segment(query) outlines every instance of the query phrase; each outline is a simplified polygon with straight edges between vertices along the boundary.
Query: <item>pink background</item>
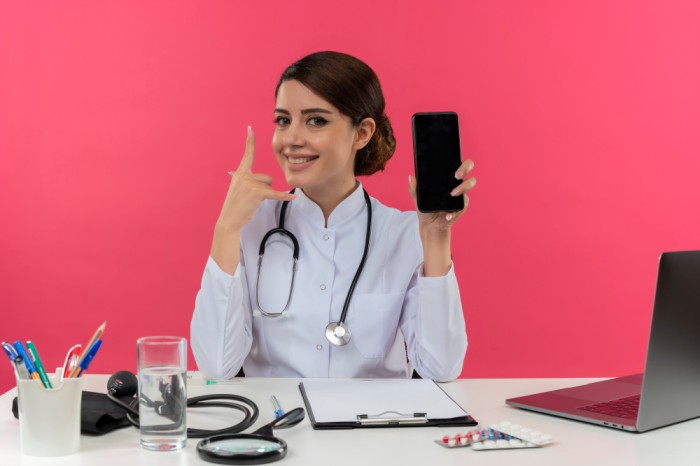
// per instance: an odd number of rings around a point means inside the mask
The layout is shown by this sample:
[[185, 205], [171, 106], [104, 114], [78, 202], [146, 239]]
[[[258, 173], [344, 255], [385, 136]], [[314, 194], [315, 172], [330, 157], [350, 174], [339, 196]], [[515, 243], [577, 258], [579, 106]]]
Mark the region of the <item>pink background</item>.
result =
[[[455, 226], [453, 254], [460, 283], [470, 341], [462, 377], [611, 376], [642, 370], [653, 298], [658, 254], [665, 250], [700, 249], [700, 156], [700, 3], [696, 1], [394, 1], [358, 0], [340, 5], [325, 1], [201, 2], [0, 1], [0, 340], [34, 339], [47, 367], [59, 366], [69, 345], [87, 340], [102, 320], [108, 320], [104, 344], [90, 371], [97, 374], [135, 368], [135, 339], [157, 333], [189, 336], [189, 321], [215, 222], [227, 187], [227, 171], [238, 166], [248, 123], [258, 132], [257, 170], [274, 174], [277, 188], [286, 187], [270, 151], [274, 84], [285, 66], [307, 53], [328, 48], [354, 54], [369, 63], [381, 77], [399, 149], [385, 172], [363, 181], [372, 195], [403, 210], [413, 208], [405, 186], [413, 165], [409, 116], [416, 111], [453, 110], [460, 114], [463, 152], [475, 160], [478, 180], [467, 215]], [[10, 364], [0, 364], [0, 391], [14, 385]]]

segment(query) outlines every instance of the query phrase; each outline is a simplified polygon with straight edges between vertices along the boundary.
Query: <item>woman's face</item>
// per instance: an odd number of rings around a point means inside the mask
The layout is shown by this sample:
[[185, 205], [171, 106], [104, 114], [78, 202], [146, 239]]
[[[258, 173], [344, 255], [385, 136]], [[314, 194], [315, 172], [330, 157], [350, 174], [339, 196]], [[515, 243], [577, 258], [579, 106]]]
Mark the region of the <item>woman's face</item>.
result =
[[354, 189], [355, 184], [354, 169], [354, 159], [356, 150], [365, 144], [348, 116], [341, 114], [338, 109], [296, 80], [282, 82], [277, 94], [274, 122], [276, 126], [272, 141], [273, 150], [290, 186], [318, 193], [342, 192]]

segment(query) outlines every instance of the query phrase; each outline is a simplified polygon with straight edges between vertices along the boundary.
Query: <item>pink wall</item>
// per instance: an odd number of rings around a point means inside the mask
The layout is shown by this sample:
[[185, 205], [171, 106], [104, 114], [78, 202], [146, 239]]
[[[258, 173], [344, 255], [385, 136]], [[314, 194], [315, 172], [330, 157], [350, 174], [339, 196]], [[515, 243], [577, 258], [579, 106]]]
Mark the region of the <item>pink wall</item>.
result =
[[[275, 174], [277, 187], [285, 187], [270, 151], [274, 83], [282, 69], [293, 60], [315, 50], [334, 49], [357, 55], [373, 66], [382, 79], [399, 149], [385, 173], [363, 181], [374, 196], [402, 209], [412, 208], [405, 182], [412, 169], [410, 115], [417, 111], [452, 109], [461, 115], [463, 150], [475, 160], [479, 182], [466, 217], [456, 226], [454, 255], [471, 339], [463, 377], [562, 376], [606, 376], [641, 370], [654, 291], [657, 255], [663, 250], [700, 249], [700, 182], [700, 4], [696, 1], [498, 1], [392, 2], [358, 0], [328, 9], [328, 1], [202, 2], [0, 2], [0, 340], [34, 339], [48, 366], [60, 365], [69, 345], [86, 341], [101, 321], [108, 319], [105, 343], [91, 370], [106, 373], [135, 366], [135, 338], [151, 334], [188, 335], [189, 322], [214, 223], [227, 187], [227, 171], [238, 165], [248, 123], [257, 130], [259, 145], [256, 169]], [[10, 365], [1, 363], [0, 391], [13, 386]]]

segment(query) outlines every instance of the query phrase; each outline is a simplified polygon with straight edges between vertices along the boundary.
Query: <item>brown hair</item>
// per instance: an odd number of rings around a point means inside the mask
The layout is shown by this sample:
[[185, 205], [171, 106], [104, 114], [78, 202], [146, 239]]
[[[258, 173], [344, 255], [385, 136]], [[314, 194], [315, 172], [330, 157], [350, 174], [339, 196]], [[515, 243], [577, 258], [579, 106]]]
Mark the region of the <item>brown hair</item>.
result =
[[375, 121], [376, 129], [369, 143], [356, 153], [354, 171], [356, 176], [370, 175], [383, 169], [395, 151], [396, 143], [391, 125], [385, 113], [385, 102], [378, 77], [370, 67], [359, 59], [340, 52], [325, 51], [311, 54], [295, 62], [285, 69], [280, 78], [275, 91], [276, 97], [282, 83], [289, 80], [296, 80], [333, 105], [343, 114], [349, 117], [355, 126], [368, 117]]

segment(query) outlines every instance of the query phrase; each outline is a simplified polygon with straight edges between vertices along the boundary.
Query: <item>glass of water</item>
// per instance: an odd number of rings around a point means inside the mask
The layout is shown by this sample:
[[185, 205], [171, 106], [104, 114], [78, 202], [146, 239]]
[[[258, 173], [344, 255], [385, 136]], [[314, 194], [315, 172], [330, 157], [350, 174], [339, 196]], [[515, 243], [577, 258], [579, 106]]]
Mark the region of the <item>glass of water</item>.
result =
[[181, 337], [159, 336], [138, 338], [137, 343], [138, 365], [140, 442], [142, 447], [148, 450], [161, 451], [171, 451], [183, 449], [187, 441], [186, 423], [186, 409], [187, 399], [186, 390], [187, 340]]

